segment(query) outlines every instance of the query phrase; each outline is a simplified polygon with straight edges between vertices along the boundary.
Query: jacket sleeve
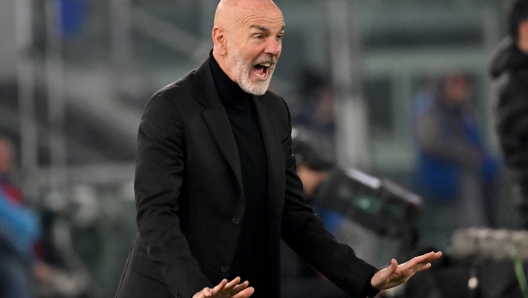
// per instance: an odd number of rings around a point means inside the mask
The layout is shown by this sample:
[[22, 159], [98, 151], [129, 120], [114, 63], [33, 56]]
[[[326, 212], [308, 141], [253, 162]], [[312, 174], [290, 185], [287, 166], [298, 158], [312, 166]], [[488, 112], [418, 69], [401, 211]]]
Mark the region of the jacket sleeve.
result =
[[359, 297], [364, 298], [367, 294], [378, 293], [370, 288], [370, 280], [377, 269], [356, 256], [354, 252], [349, 246], [338, 243], [332, 235], [325, 229], [323, 224], [310, 207], [305, 202], [302, 183], [296, 172], [296, 162], [291, 149], [291, 133], [283, 142], [283, 147], [286, 164], [286, 191], [281, 230], [283, 240], [297, 253], [321, 273], [352, 297]]
[[511, 170], [514, 181], [519, 190], [518, 197], [520, 205], [524, 208], [528, 210], [528, 159], [526, 152], [528, 148], [528, 144], [526, 141], [528, 133], [528, 119], [526, 115], [528, 112], [528, 88], [521, 89], [509, 87], [508, 91], [501, 95], [500, 102], [496, 112], [496, 129], [502, 153], [506, 164]]
[[139, 127], [135, 182], [134, 184], [136, 201], [138, 229], [146, 247], [148, 255], [153, 262], [157, 264], [173, 294], [178, 294], [182, 297], [189, 298], [207, 286], [211, 286], [210, 282], [200, 269], [198, 263], [191, 253], [188, 242], [180, 228], [179, 207], [178, 201], [183, 180], [184, 162], [185, 153], [182, 126], [177, 110], [169, 100], [157, 94], [147, 104]]

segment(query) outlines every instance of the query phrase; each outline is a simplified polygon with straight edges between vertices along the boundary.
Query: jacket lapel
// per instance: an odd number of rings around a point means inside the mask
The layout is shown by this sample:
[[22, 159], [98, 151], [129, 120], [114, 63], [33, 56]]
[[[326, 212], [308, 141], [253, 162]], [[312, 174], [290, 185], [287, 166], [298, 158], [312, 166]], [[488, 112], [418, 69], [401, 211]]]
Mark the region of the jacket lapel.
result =
[[[197, 100], [206, 108], [201, 114], [216, 143], [226, 159], [234, 174], [239, 187], [239, 197], [243, 198], [242, 180], [241, 173], [241, 167], [236, 143], [228, 117], [219, 95], [213, 78], [209, 60], [207, 60], [196, 70], [197, 82]], [[238, 208], [242, 213], [244, 200], [241, 200], [241, 204], [238, 204]]]

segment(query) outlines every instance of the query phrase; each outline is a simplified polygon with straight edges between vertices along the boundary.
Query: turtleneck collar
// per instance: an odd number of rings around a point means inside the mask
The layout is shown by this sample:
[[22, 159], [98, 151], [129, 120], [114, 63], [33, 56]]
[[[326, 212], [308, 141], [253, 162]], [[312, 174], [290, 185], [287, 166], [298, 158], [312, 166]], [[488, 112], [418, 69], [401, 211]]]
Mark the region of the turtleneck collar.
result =
[[221, 98], [223, 102], [226, 107], [233, 107], [240, 108], [244, 109], [249, 107], [250, 103], [250, 94], [241, 89], [239, 85], [235, 82], [230, 79], [221, 68], [218, 63], [213, 56], [211, 50], [210, 55], [210, 63], [214, 80], [218, 91]]

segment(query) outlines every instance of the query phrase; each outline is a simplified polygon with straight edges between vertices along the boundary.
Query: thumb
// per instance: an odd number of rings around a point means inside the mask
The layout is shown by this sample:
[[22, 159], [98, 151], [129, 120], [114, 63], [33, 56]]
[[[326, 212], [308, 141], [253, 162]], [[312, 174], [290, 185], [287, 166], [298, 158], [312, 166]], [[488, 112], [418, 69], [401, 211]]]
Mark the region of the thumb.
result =
[[373, 278], [371, 280], [371, 284], [375, 289], [380, 290], [382, 289], [389, 283], [391, 275], [396, 273], [398, 269], [398, 264], [396, 260], [392, 258], [390, 266], [387, 267], [381, 270], [374, 274]]
[[398, 268], [398, 264], [396, 260], [396, 259], [393, 258], [391, 261], [391, 264], [389, 268], [388, 267], [389, 274], [392, 274], [396, 272]]
[[386, 267], [383, 271], [383, 277], [387, 279], [392, 275], [395, 274], [398, 268], [398, 264], [396, 260], [392, 258], [390, 266]]

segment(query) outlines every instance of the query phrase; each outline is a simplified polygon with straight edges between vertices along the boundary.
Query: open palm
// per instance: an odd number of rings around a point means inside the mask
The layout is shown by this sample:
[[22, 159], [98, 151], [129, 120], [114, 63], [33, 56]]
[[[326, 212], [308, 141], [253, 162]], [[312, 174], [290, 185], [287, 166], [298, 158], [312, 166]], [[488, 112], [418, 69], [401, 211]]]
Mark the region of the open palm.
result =
[[220, 298], [246, 298], [251, 296], [254, 292], [254, 287], [248, 287], [249, 283], [250, 282], [246, 281], [240, 284], [240, 277], [236, 277], [236, 278], [229, 282], [225, 278], [218, 285], [211, 289], [207, 287], [202, 290], [194, 295], [193, 298], [207, 298], [211, 297]]

